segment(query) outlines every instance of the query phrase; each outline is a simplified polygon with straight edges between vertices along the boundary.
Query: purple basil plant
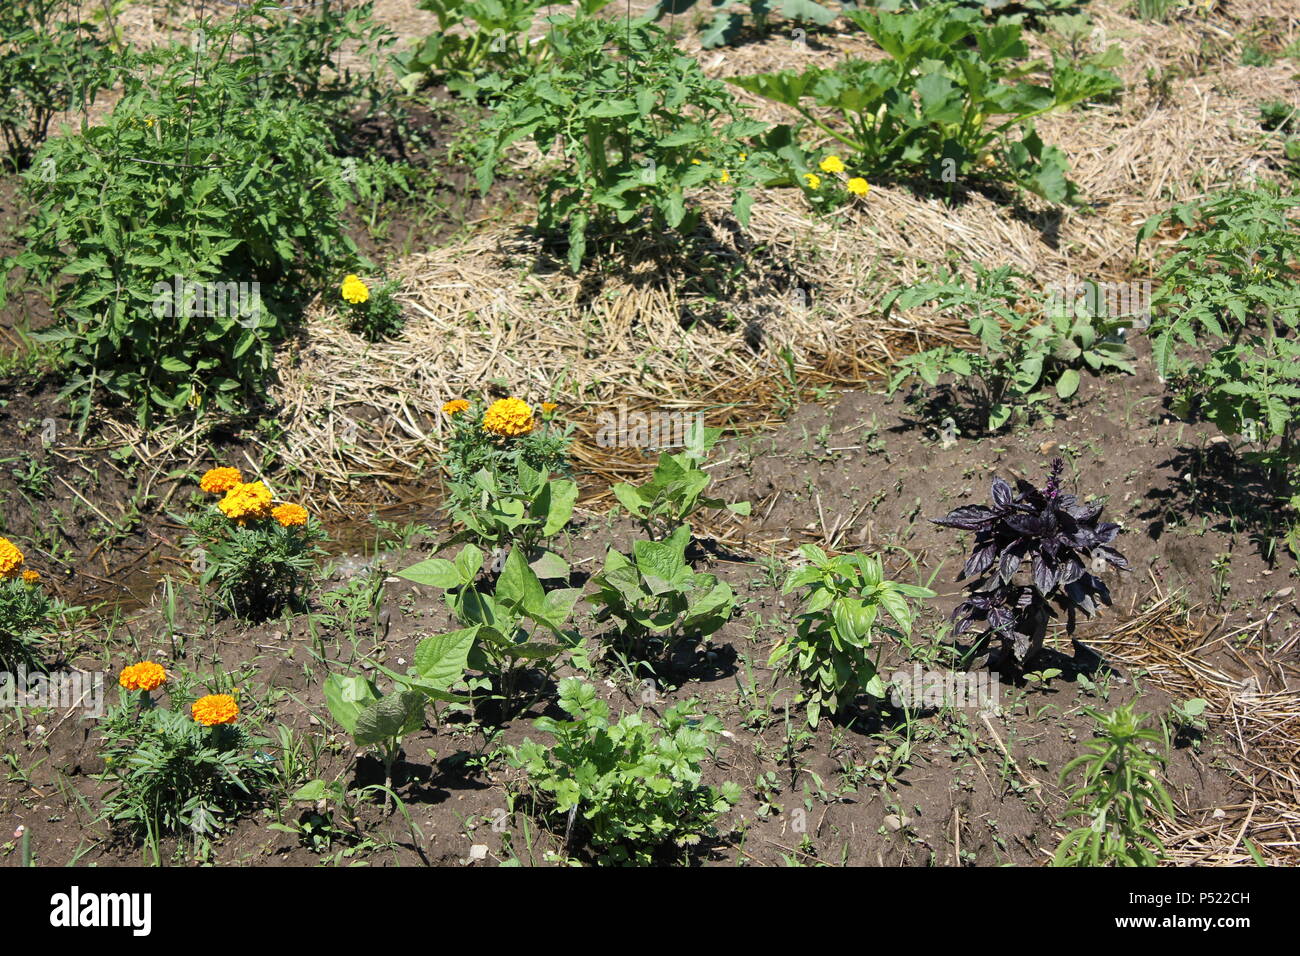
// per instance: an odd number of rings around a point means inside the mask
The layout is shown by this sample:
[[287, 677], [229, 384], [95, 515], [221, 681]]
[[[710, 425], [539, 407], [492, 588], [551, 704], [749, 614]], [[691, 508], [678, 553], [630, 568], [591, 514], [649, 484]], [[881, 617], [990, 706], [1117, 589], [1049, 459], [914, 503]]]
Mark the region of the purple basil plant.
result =
[[1068, 630], [1073, 631], [1076, 608], [1091, 617], [1099, 603], [1110, 604], [1109, 590], [1095, 572], [1107, 566], [1128, 570], [1128, 562], [1111, 544], [1121, 530], [1117, 524], [1100, 520], [1103, 505], [1079, 503], [1077, 496], [1061, 492], [1062, 459], [1054, 459], [1045, 488], [1041, 491], [1028, 481], [1017, 479], [1015, 489], [1001, 477], [992, 478], [992, 505], [967, 505], [933, 521], [940, 525], [976, 532], [974, 548], [957, 580], [971, 578], [966, 599], [952, 612], [957, 636], [979, 623], [988, 624], [983, 636], [1001, 639], [1001, 665], [1021, 666], [1041, 649], [1054, 602], [1068, 613]]

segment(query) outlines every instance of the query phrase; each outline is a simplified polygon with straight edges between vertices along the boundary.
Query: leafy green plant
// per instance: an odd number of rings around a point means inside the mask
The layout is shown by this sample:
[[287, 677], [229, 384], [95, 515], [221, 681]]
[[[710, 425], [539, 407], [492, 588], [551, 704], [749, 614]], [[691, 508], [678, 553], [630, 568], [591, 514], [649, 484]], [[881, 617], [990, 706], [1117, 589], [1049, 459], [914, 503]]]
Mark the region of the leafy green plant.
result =
[[315, 285], [359, 255], [343, 224], [343, 211], [370, 165], [336, 155], [337, 138], [318, 102], [299, 96], [295, 87], [275, 89], [262, 74], [268, 64], [249, 42], [258, 5], [231, 18], [202, 25], [206, 57], [180, 44], [132, 56], [122, 74], [123, 94], [103, 123], [47, 141], [24, 184], [36, 210], [22, 232], [24, 251], [5, 264], [8, 274], [17, 266], [50, 289], [61, 324], [41, 337], [55, 345], [72, 372], [64, 394], [74, 397], [83, 430], [93, 402], [105, 398], [134, 405], [140, 423], [207, 404], [232, 412], [263, 402], [275, 345], [287, 335]]
[[40, 144], [45, 140], [54, 115], [89, 106], [101, 90], [112, 84], [111, 50], [99, 37], [94, 25], [80, 20], [80, 5], [64, 0], [9, 0], [0, 7], [0, 33], [5, 47], [0, 59], [0, 131], [12, 170], [26, 169]]
[[1087, 818], [1088, 824], [1065, 835], [1053, 858], [1053, 866], [1156, 866], [1163, 855], [1163, 845], [1151, 827], [1150, 818], [1155, 813], [1173, 814], [1173, 805], [1157, 773], [1165, 758], [1146, 749], [1161, 744], [1167, 751], [1168, 741], [1157, 731], [1143, 726], [1147, 716], [1133, 714], [1132, 705], [1124, 705], [1107, 714], [1091, 709], [1084, 710], [1096, 721], [1096, 737], [1085, 745], [1088, 752], [1070, 761], [1061, 772], [1061, 784], [1077, 772], [1081, 778], [1079, 788], [1072, 795], [1073, 808], [1066, 815]]
[[[936, 596], [928, 588], [886, 580], [880, 556], [855, 554], [830, 557], [818, 546], [806, 543], [799, 548], [809, 566], [791, 571], [783, 585], [783, 595], [801, 588], [806, 591], [795, 634], [780, 638], [769, 657], [769, 666], [778, 666], [799, 681], [810, 727], [815, 729], [823, 715], [833, 718], [853, 705], [861, 693], [883, 700], [887, 689], [877, 670], [878, 640], [886, 634], [900, 640], [910, 633], [916, 614], [908, 599], [924, 600]], [[888, 616], [893, 624], [885, 624], [880, 612]]]
[[616, 622], [618, 642], [640, 660], [671, 659], [674, 651], [684, 639], [701, 640], [720, 629], [730, 617], [736, 601], [729, 585], [706, 573], [694, 573], [684, 556], [692, 536], [689, 525], [682, 525], [663, 541], [635, 541], [631, 558], [611, 548], [606, 555], [603, 570], [591, 579], [597, 590], [589, 599], [598, 609], [596, 620]]
[[885, 315], [895, 308], [908, 309], [924, 304], [959, 312], [966, 320], [968, 331], [978, 344], [975, 350], [946, 344], [901, 358], [887, 388], [891, 394], [912, 378], [934, 389], [944, 374], [955, 376], [957, 389], [985, 419], [981, 424], [991, 432], [1003, 427], [1017, 410], [1024, 412], [1049, 397], [1049, 387], [1063, 400], [1075, 394], [1081, 381], [1080, 367], [1097, 373], [1108, 370], [1133, 373], [1133, 349], [1125, 343], [1122, 333], [1134, 323], [1132, 317], [1108, 316], [1099, 296], [1069, 304], [1021, 285], [1026, 277], [1009, 266], [990, 270], [976, 264], [974, 285], [954, 274], [889, 293], [885, 301]]
[[[1029, 54], [1019, 23], [1004, 19], [989, 24], [978, 10], [942, 3], [907, 12], [875, 12], [862, 8], [845, 9], [844, 15], [860, 27], [889, 56], [885, 59], [846, 59], [834, 66], [730, 78], [729, 82], [794, 109], [817, 130], [847, 146], [853, 153], [851, 165], [866, 177], [925, 177], [936, 183], [1007, 181], [1053, 202], [1072, 201], [1078, 189], [1068, 179], [1064, 153], [1042, 142], [1033, 123], [1035, 117], [1107, 95], [1120, 87], [1117, 76], [1097, 66], [1056, 55], [1050, 69], [1021, 63]], [[1049, 74], [1045, 85], [1025, 79], [1040, 70]], [[827, 116], [827, 112], [841, 121], [837, 126]]]
[[[774, 26], [771, 16], [776, 13], [782, 20], [800, 24], [807, 23], [824, 27], [834, 22], [840, 14], [824, 5], [810, 0], [708, 0], [713, 14], [711, 20], [701, 29], [700, 38], [701, 46], [706, 49], [735, 44], [739, 39], [748, 21], [755, 36], [766, 37]], [[696, 5], [696, 0], [661, 0], [651, 13], [658, 20], [669, 14], [680, 15]]]
[[721, 435], [721, 429], [706, 428], [697, 420], [688, 430], [684, 450], [676, 453], [663, 452], [649, 480], [637, 486], [626, 483], [616, 483], [611, 489], [618, 501], [651, 538], [661, 539], [671, 530], [687, 522], [701, 509], [726, 509], [738, 515], [749, 515], [751, 507], [749, 502], [728, 502], [704, 495], [713, 477], [702, 467]]
[[110, 709], [102, 722], [104, 778], [110, 785], [103, 802], [105, 817], [129, 834], [142, 839], [157, 865], [160, 861], [160, 840], [168, 836], [189, 836], [201, 847], [245, 810], [274, 778], [271, 761], [260, 758], [257, 748], [267, 746], [270, 741], [246, 730], [247, 715], [239, 722], [203, 726], [188, 713], [195, 697], [193, 676], [180, 671], [168, 672], [169, 709], [155, 705], [149, 693], [123, 692], [120, 704]]
[[1283, 194], [1277, 187], [1260, 184], [1253, 188], [1235, 188], [1211, 195], [1202, 201], [1179, 205], [1147, 221], [1138, 234], [1138, 246], [1166, 223], [1181, 225], [1186, 230], [1157, 271], [1158, 286], [1152, 298], [1153, 319], [1150, 328], [1157, 371], [1175, 393], [1174, 409], [1183, 416], [1198, 412], [1227, 435], [1240, 436], [1246, 448], [1244, 457], [1265, 469], [1280, 505], [1300, 510], [1300, 445], [1297, 441], [1300, 416], [1300, 235], [1293, 212], [1300, 204], [1300, 196]]
[[1204, 698], [1193, 698], [1188, 700], [1170, 704], [1170, 722], [1179, 736], [1191, 739], [1198, 749], [1202, 739], [1209, 729], [1205, 715], [1209, 704]]
[[738, 801], [741, 789], [730, 782], [717, 789], [701, 784], [702, 765], [723, 726], [716, 717], [700, 714], [694, 701], [681, 702], [665, 710], [659, 734], [637, 714], [628, 714], [611, 724], [607, 702], [597, 699], [595, 688], [573, 677], [560, 681], [559, 705], [572, 719], [563, 721], [542, 717], [533, 726], [553, 738], [545, 745], [527, 737], [520, 746], [506, 748], [506, 761], [526, 774], [519, 788], [532, 795], [545, 816], [567, 820], [565, 846], [575, 837], [585, 840], [602, 863], [650, 865], [661, 850], [672, 847], [687, 851], [716, 834], [716, 819]]
[[[402, 87], [411, 91], [432, 78], [441, 78], [449, 90], [467, 98], [486, 92], [479, 83], [496, 72], [517, 68], [534, 69], [542, 65], [550, 55], [549, 37], [534, 38], [530, 30], [543, 4], [541, 0], [421, 0], [420, 8], [435, 14], [440, 29], [392, 59]], [[608, 4], [609, 0], [580, 0], [576, 5], [578, 14], [591, 16]]]
[[[406, 579], [445, 590], [445, 601], [464, 629], [444, 638], [469, 642], [468, 666], [486, 675], [486, 681], [469, 683], [473, 690], [491, 688], [508, 712], [518, 705], [516, 697], [524, 671], [533, 666], [553, 670], [560, 654], [573, 645], [576, 636], [565, 628], [582, 590], [577, 588], [545, 589], [535, 569], [529, 565], [521, 548], [512, 547], [490, 591], [478, 583], [485, 555], [478, 548], [467, 544], [453, 560], [431, 557], [397, 573]], [[548, 578], [567, 577], [569, 570], [557, 556], [548, 553], [536, 563]]]
[[594, 233], [615, 242], [641, 232], [693, 234], [702, 211], [688, 193], [707, 186], [731, 194], [733, 212], [742, 225], [747, 222], [752, 186], [765, 177], [762, 155], [746, 141], [767, 131], [767, 125], [747, 118], [724, 84], [706, 76], [695, 59], [679, 53], [660, 28], [642, 20], [569, 19], [555, 18], [547, 39], [553, 55], [542, 68], [519, 68], [491, 77], [495, 106], [477, 134], [476, 175], [479, 189], [486, 194], [513, 143], [531, 139], [544, 156], [556, 149], [559, 161], [547, 168], [539, 199], [537, 225], [542, 232], [567, 234], [569, 267], [576, 272], [586, 257], [589, 239]]

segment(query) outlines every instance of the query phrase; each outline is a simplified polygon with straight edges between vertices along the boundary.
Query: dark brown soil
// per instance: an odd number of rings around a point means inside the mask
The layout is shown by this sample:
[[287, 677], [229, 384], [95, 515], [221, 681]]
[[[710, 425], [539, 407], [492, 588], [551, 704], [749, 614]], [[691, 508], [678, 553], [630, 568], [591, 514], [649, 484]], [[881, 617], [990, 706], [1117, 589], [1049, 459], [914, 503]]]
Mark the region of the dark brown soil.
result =
[[[1275, 655], [1300, 622], [1293, 599], [1294, 563], [1265, 560], [1240, 501], [1251, 499], [1254, 477], [1216, 445], [1201, 454], [1211, 432], [1171, 420], [1161, 405], [1159, 384], [1145, 375], [1087, 381], [1077, 401], [1050, 409], [1056, 417], [992, 437], [961, 436], [947, 449], [902, 400], [858, 392], [800, 409], [776, 432], [725, 444], [715, 455], [716, 492], [755, 503], [751, 519], [716, 524], [725, 539], [762, 543], [784, 556], [803, 541], [885, 553], [897, 579], [930, 581], [937, 592], [911, 647], [885, 647], [881, 669], [943, 666], [933, 639], [958, 596], [954, 579], [961, 562], [955, 534], [925, 521], [963, 503], [985, 501], [993, 471], [1039, 479], [1052, 455], [1066, 458], [1070, 490], [1106, 497], [1108, 516], [1125, 525], [1119, 544], [1135, 570], [1109, 579], [1116, 604], [1069, 638], [1057, 625], [1036, 668], [1061, 672], [1042, 682], [1002, 677], [997, 711], [928, 708], [908, 724], [885, 707], [807, 732], [802, 710], [786, 710], [793, 689], [765, 666], [774, 639], [790, 627], [796, 604], [777, 590], [785, 573], [746, 548], [728, 548], [702, 537], [696, 561], [733, 584], [742, 607], [711, 643], [686, 655], [652, 688], [606, 661], [588, 675], [616, 714], [643, 708], [649, 716], [686, 697], [695, 697], [728, 728], [707, 782], [735, 781], [745, 793], [714, 844], [663, 861], [730, 865], [803, 863], [913, 865], [1044, 863], [1063, 831], [1068, 798], [1056, 775], [1092, 734], [1085, 707], [1108, 708], [1131, 701], [1158, 720], [1172, 702], [1139, 674], [1088, 649], [1089, 642], [1128, 619], [1156, 593], [1182, 592], [1210, 621], [1248, 619], [1267, 604], [1284, 608], [1262, 644], [1207, 651], [1206, 662], [1229, 673], [1278, 674], [1293, 682], [1296, 651]], [[425, 554], [441, 530], [414, 538], [414, 551], [338, 555], [308, 614], [259, 626], [210, 621], [198, 591], [188, 588], [174, 639], [155, 608], [147, 608], [76, 659], [80, 666], [112, 673], [145, 655], [199, 674], [236, 674], [249, 722], [266, 730], [279, 723], [320, 746], [310, 775], [362, 785], [382, 782], [382, 769], [333, 726], [320, 692], [327, 671], [366, 669], [370, 660], [403, 670], [420, 638], [450, 626], [438, 594], [390, 575]], [[407, 739], [394, 784], [420, 833], [414, 837], [402, 816], [372, 804], [359, 811], [358, 832], [316, 853], [270, 822], [292, 823], [305, 811], [280, 793], [267, 796], [212, 849], [212, 863], [254, 865], [464, 863], [475, 844], [487, 847], [486, 863], [512, 858], [539, 863], [563, 844], [563, 826], [510, 811], [511, 770], [491, 755], [531, 734], [554, 689], [540, 686], [541, 702], [530, 713], [494, 727], [489, 713], [451, 715]], [[41, 863], [131, 864], [142, 852], [93, 815], [103, 788], [93, 723], [36, 714], [4, 725], [11, 772], [0, 783], [0, 830], [28, 826]], [[1230, 775], [1231, 747], [1213, 730], [1201, 746], [1174, 749], [1167, 776], [1183, 824], [1206, 822], [1216, 808], [1240, 801]], [[600, 564], [607, 545], [627, 549], [636, 532], [626, 521], [588, 515], [560, 543], [579, 583]], [[363, 582], [384, 574], [382, 605], [340, 617], [331, 590]], [[580, 604], [576, 624], [599, 659], [600, 628]], [[568, 852], [586, 859], [580, 838]], [[26, 545], [25, 525], [12, 532]]]

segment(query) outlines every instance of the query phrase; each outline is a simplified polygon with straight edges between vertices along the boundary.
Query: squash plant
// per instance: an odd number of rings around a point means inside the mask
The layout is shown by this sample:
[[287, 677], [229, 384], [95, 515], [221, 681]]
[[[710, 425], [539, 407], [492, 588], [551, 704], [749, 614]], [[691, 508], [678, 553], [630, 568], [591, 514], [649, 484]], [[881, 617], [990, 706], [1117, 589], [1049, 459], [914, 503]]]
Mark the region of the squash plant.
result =
[[[1091, 63], [1076, 64], [1058, 55], [1049, 67], [1024, 62], [1030, 53], [1019, 23], [1011, 20], [986, 21], [980, 11], [942, 2], [913, 12], [875, 12], [861, 8], [845, 9], [844, 16], [856, 23], [888, 56], [884, 59], [846, 59], [831, 67], [813, 67], [731, 78], [729, 82], [794, 109], [813, 127], [852, 150], [852, 167], [863, 176], [924, 177], [953, 189], [956, 182], [1006, 181], [1055, 203], [1073, 200], [1078, 188], [1068, 179], [1066, 158], [1059, 149], [1044, 144], [1034, 126], [1033, 118], [1114, 92], [1121, 83], [1114, 74]], [[1032, 82], [1027, 77], [1045, 72], [1047, 83]]]

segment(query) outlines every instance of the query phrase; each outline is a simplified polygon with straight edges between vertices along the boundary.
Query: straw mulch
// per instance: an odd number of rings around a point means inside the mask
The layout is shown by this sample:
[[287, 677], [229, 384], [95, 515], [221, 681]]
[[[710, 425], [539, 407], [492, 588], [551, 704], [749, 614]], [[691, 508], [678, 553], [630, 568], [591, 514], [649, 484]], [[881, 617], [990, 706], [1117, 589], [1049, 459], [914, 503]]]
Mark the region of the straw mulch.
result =
[[[346, 330], [331, 300], [316, 304], [300, 346], [282, 354], [278, 390], [288, 442], [285, 460], [336, 491], [359, 482], [388, 482], [427, 472], [439, 449], [440, 405], [449, 398], [485, 389], [559, 401], [590, 437], [596, 412], [614, 406], [708, 409], [711, 422], [756, 428], [773, 419], [772, 398], [788, 385], [787, 349], [801, 385], [860, 384], [887, 370], [894, 354], [955, 336], [960, 331], [922, 313], [881, 318], [881, 300], [890, 291], [950, 262], [1015, 265], [1045, 285], [1072, 277], [1116, 280], [1147, 272], [1132, 262], [1135, 232], [1143, 220], [1174, 202], [1255, 173], [1268, 176], [1275, 145], [1259, 134], [1257, 104], [1293, 84], [1291, 65], [1241, 69], [1230, 52], [1217, 65], [1204, 63], [1205, 50], [1231, 43], [1231, 22], [1192, 17], [1164, 26], [1127, 19], [1108, 5], [1092, 4], [1102, 28], [1093, 44], [1119, 43], [1128, 58], [1121, 70], [1130, 92], [1118, 103], [1041, 119], [1043, 137], [1065, 149], [1087, 201], [1082, 208], [1055, 211], [1031, 199], [1019, 206], [975, 193], [953, 207], [901, 187], [877, 186], [865, 201], [835, 217], [817, 219], [796, 190], [769, 190], [756, 197], [750, 228], [739, 230], [725, 206], [706, 197], [709, 269], [699, 253], [648, 244], [616, 257], [602, 254], [576, 277], [563, 268], [561, 251], [529, 233], [526, 221], [485, 222], [456, 244], [405, 258], [389, 269], [402, 282], [409, 323], [399, 340], [371, 345]], [[797, 55], [779, 33], [766, 41], [701, 55], [706, 67], [718, 76], [791, 67], [793, 55], [826, 61], [863, 48], [861, 37], [826, 35]], [[580, 463], [614, 475], [631, 473], [639, 463], [579, 441]], [[1147, 69], [1164, 69], [1172, 77], [1165, 97], [1146, 89]], [[789, 121], [788, 111], [773, 103], [751, 101], [763, 119]], [[521, 149], [519, 162], [532, 168], [543, 158]], [[1176, 76], [1199, 63], [1201, 75]]]
[[1234, 805], [1215, 807], [1179, 807], [1178, 821], [1165, 821], [1157, 828], [1168, 851], [1167, 862], [1177, 865], [1252, 865], [1256, 862], [1247, 846], [1248, 840], [1270, 865], [1294, 865], [1300, 861], [1300, 674], [1293, 663], [1300, 635], [1293, 635], [1283, 647], [1269, 648], [1282, 604], [1261, 608], [1250, 622], [1229, 627], [1223, 618], [1201, 617], [1171, 596], [1162, 596], [1103, 639], [1088, 642], [1180, 701], [1204, 698], [1212, 736], [1221, 737], [1235, 753], [1229, 759], [1230, 774], [1246, 797]]

